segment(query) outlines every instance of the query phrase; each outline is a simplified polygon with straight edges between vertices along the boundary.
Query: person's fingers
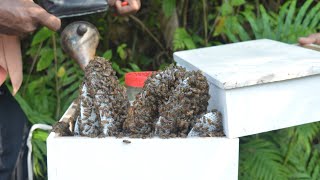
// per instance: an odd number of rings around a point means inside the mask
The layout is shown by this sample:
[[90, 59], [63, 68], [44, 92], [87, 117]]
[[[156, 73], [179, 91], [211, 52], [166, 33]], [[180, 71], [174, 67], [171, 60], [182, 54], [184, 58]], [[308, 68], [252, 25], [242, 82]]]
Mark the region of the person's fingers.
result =
[[129, 3], [125, 6], [122, 5], [123, 2], [121, 0], [117, 0], [115, 5], [117, 10], [119, 14], [124, 15], [135, 13], [140, 9], [140, 5], [136, 0], [132, 1], [126, 1]]
[[34, 9], [33, 13], [35, 14], [34, 18], [42, 25], [47, 27], [52, 30], [55, 31], [59, 30], [61, 26], [61, 20], [53, 15], [48, 13], [48, 12], [40, 7], [41, 6], [35, 5], [39, 7], [34, 8]]
[[300, 39], [298, 40], [300, 45], [314, 44], [313, 43], [317, 40], [315, 38], [305, 37], [300, 37], [302, 38], [298, 38]]
[[314, 33], [316, 34], [312, 34], [308, 37], [314, 39], [314, 42], [312, 43], [320, 45], [320, 33]]
[[307, 37], [303, 37], [299, 38], [299, 44], [303, 45], [312, 44], [316, 44], [320, 45], [320, 33], [314, 33], [316, 34], [312, 34]]
[[116, 9], [119, 14], [124, 15], [128, 14], [131, 10], [131, 7], [129, 6], [122, 6], [122, 2], [121, 0], [117, 0], [115, 4]]

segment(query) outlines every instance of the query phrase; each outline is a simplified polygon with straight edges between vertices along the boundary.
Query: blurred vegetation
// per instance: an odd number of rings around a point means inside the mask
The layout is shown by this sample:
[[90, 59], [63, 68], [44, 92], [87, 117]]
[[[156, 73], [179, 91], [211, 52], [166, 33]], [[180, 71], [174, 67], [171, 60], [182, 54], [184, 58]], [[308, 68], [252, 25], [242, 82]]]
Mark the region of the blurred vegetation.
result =
[[[112, 11], [83, 17], [63, 19], [64, 26], [76, 20], [86, 20], [96, 25], [101, 34], [101, 39], [97, 54], [110, 60], [122, 83], [125, 72], [147, 70], [158, 70], [174, 62], [172, 56], [174, 51], [198, 48], [254, 39], [267, 38], [295, 44], [299, 36], [304, 36], [319, 31], [320, 9], [320, 4], [318, 0], [299, 1], [295, 0], [202, 0], [198, 1], [184, 0], [142, 0], [143, 7], [138, 14], [125, 17], [113, 16]], [[29, 118], [30, 124], [41, 123], [52, 124], [58, 120], [70, 104], [78, 96], [78, 88], [83, 75], [79, 67], [61, 51], [59, 33], [54, 33], [43, 27], [31, 37], [23, 41], [24, 63], [24, 83], [20, 92], [16, 97]], [[242, 138], [241, 137], [239, 179], [320, 179], [320, 123], [314, 123]], [[39, 179], [46, 179], [46, 151], [45, 140], [48, 135], [47, 132], [37, 131], [33, 141], [33, 156], [35, 176]]]

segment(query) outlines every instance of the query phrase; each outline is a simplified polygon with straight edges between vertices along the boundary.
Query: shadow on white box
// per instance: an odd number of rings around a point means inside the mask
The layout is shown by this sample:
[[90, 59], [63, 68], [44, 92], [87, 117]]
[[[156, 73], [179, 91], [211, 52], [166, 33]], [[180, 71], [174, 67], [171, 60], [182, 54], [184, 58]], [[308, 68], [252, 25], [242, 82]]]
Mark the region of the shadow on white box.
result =
[[223, 117], [224, 130], [227, 137], [232, 138], [245, 136], [308, 123], [315, 122], [320, 120], [320, 98], [319, 94], [320, 84], [320, 53], [316, 51], [271, 40], [263, 39], [206, 48], [177, 52], [173, 55], [178, 66], [182, 66], [189, 70], [200, 70], [207, 77], [210, 87], [210, 97], [208, 110], [217, 109], [222, 113]]
[[[69, 180], [73, 179], [82, 180], [86, 180], [90, 179], [97, 180], [103, 179], [122, 180], [138, 179], [141, 180], [173, 180], [182, 179], [189, 180], [226, 179], [230, 180], [237, 179], [238, 175], [239, 143], [239, 138], [229, 139], [224, 137], [202, 138], [184, 138], [162, 139], [158, 138], [144, 139], [135, 139], [125, 138], [119, 139], [111, 137], [105, 138], [65, 137], [61, 137], [54, 133], [50, 133], [47, 142], [48, 176], [48, 180]], [[75, 112], [72, 104], [61, 120], [65, 121]], [[129, 144], [123, 142], [124, 139], [129, 140]]]

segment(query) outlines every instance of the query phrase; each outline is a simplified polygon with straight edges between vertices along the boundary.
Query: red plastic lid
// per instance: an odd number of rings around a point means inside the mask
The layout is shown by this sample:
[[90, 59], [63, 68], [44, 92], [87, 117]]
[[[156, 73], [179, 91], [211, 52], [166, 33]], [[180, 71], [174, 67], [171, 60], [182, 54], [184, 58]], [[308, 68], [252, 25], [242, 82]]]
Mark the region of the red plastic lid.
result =
[[125, 76], [125, 84], [128, 86], [141, 88], [143, 87], [146, 80], [153, 72], [154, 71], [145, 71], [143, 72], [134, 72], [126, 73]]

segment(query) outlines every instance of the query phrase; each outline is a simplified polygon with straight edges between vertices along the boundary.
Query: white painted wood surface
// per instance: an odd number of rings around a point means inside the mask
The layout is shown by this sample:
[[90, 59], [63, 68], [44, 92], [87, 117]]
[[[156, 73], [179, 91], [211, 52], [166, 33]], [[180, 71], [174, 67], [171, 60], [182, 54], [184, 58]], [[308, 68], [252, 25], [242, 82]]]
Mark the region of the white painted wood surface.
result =
[[[224, 138], [185, 138], [163, 139], [156, 138], [148, 139], [133, 139], [127, 138], [121, 139], [111, 138], [60, 137], [54, 133], [50, 133], [47, 142], [48, 180], [87, 180], [91, 179], [96, 180], [102, 180], [106, 179], [117, 180], [137, 180], [175, 180], [179, 179], [192, 180], [222, 179], [235, 180], [238, 176], [239, 138], [232, 139]], [[60, 121], [66, 121], [75, 113], [76, 105], [72, 103], [63, 116]], [[123, 143], [124, 139], [131, 140], [130, 144]]]
[[[319, 93], [320, 89], [320, 75], [316, 75], [303, 78], [259, 85], [233, 89], [219, 92], [224, 95], [210, 101], [210, 107], [219, 109], [224, 115], [224, 124], [226, 136], [232, 138], [255, 134], [299, 125], [313, 122], [320, 121], [320, 113], [319, 109], [320, 105], [320, 97]], [[219, 88], [215, 87], [217, 92], [222, 90]], [[221, 99], [220, 102], [216, 100]]]
[[51, 133], [47, 140], [48, 158], [48, 180], [70, 180], [74, 179], [81, 180], [87, 180], [91, 179], [98, 180], [102, 179], [121, 180], [152, 180], [175, 180], [179, 179], [190, 180], [224, 179], [231, 180], [237, 179], [238, 175], [238, 167], [239, 139], [215, 138], [161, 139], [157, 138], [149, 139], [128, 139], [132, 142], [128, 144], [123, 143], [123, 139], [109, 138], [60, 137], [55, 137], [55, 133]]
[[294, 45], [287, 44], [271, 40], [263, 39], [261, 40], [257, 40], [230, 44], [192, 50], [178, 52], [174, 53], [175, 61], [181, 65], [190, 69], [199, 69], [205, 73], [211, 82], [212, 82], [222, 89], [230, 89], [253, 85], [273, 82], [319, 74], [320, 72], [320, 53], [316, 51], [311, 50]]
[[210, 86], [210, 91], [209, 110], [215, 108], [222, 112], [225, 133], [229, 138], [240, 137], [294, 126], [319, 121], [320, 119], [320, 97], [319, 93], [320, 89], [320, 54], [319, 52], [274, 41], [268, 40], [251, 41], [188, 51], [178, 52], [174, 54], [175, 59], [179, 65], [186, 67], [189, 70], [200, 70], [207, 76]]

